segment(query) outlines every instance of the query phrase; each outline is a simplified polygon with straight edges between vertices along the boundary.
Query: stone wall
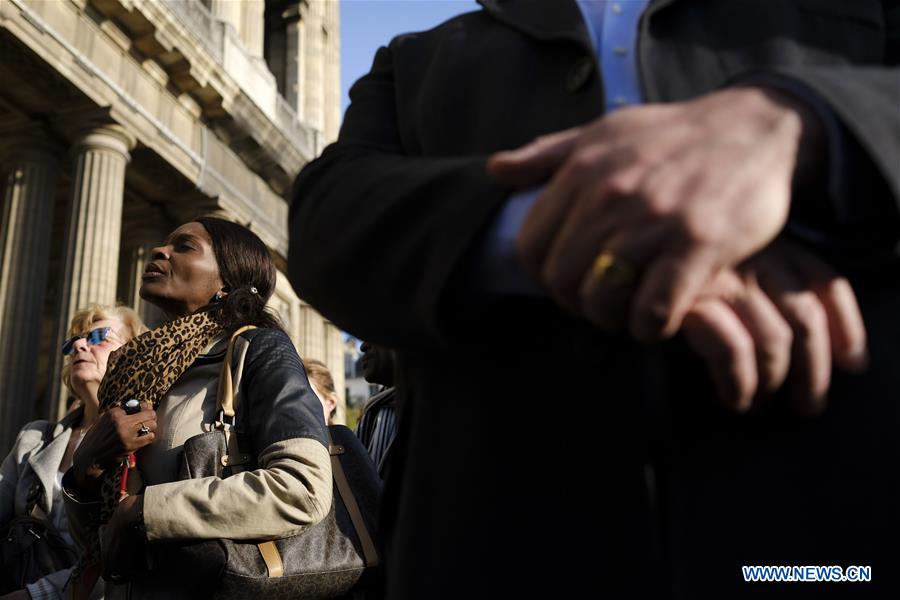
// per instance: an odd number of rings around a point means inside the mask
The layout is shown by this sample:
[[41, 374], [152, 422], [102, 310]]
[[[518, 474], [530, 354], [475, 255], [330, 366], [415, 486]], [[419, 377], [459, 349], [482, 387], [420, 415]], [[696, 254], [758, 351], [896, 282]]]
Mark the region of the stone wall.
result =
[[[163, 317], [137, 297], [139, 277], [151, 249], [175, 226], [201, 213], [216, 212], [252, 228], [270, 248], [280, 270], [285, 268], [287, 248], [285, 195], [296, 172], [335, 137], [339, 118], [337, 1], [276, 2], [283, 41], [292, 9], [298, 14], [293, 45], [284, 43], [277, 59], [266, 61], [268, 5], [262, 0], [3, 0], [0, 4], [0, 180], [3, 186], [0, 238], [0, 334], [23, 342], [0, 350], [0, 375], [5, 393], [0, 399], [0, 446], [5, 447], [24, 422], [38, 416], [57, 417], [66, 407], [58, 376], [62, 363], [58, 348], [72, 312], [90, 301], [132, 304], [152, 324]], [[329, 364], [343, 399], [343, 358], [333, 349], [340, 346], [340, 331], [299, 300], [282, 274], [271, 307], [281, 315], [301, 352]], [[302, 95], [281, 93], [286, 64], [306, 64], [296, 84]], [[305, 46], [298, 31], [316, 40]], [[289, 48], [300, 49], [303, 55], [289, 56]]]

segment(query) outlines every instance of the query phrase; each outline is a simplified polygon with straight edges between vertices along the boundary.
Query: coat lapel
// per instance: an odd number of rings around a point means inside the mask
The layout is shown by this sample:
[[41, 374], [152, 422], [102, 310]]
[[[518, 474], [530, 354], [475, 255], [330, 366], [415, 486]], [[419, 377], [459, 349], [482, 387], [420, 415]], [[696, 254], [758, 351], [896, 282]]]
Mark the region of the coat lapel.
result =
[[575, 43], [588, 52], [593, 54], [593, 47], [590, 36], [579, 9], [574, 0], [537, 1], [529, 0], [478, 0], [486, 12], [498, 20], [534, 38], [550, 41], [565, 41]]
[[56, 474], [65, 453], [72, 431], [73, 425], [79, 422], [83, 416], [83, 407], [70, 414], [56, 424], [52, 433], [53, 437], [43, 448], [30, 454], [28, 458], [28, 463], [37, 478], [43, 486], [43, 494], [41, 498], [41, 507], [48, 515], [52, 507], [52, 495], [56, 479]]

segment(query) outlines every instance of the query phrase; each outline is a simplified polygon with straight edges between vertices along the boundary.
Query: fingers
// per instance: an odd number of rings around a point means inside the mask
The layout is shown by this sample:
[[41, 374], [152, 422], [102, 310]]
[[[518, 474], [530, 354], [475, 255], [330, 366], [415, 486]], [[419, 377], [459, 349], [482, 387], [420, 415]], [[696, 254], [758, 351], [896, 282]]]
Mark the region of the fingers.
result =
[[151, 411], [143, 415], [143, 420], [139, 421], [134, 427], [133, 436], [128, 445], [130, 453], [134, 451], [150, 444], [155, 441], [158, 426], [155, 412]]
[[709, 298], [697, 302], [685, 316], [682, 331], [687, 343], [705, 362], [720, 399], [726, 406], [741, 412], [749, 409], [758, 386], [757, 369], [753, 339], [734, 311], [721, 298]]
[[661, 251], [657, 259], [650, 264], [643, 276], [634, 297], [630, 321], [630, 329], [636, 338], [643, 341], [654, 341], [671, 337], [681, 326], [683, 320], [705, 284], [710, 281], [717, 270], [717, 265], [712, 254], [701, 247], [681, 253]]
[[[651, 126], [667, 111], [654, 108], [633, 111], [626, 119], [617, 114], [582, 130], [570, 130], [542, 138], [529, 150], [522, 150], [527, 157], [530, 152], [539, 152], [541, 143], [554, 150], [539, 156], [562, 158], [548, 175], [549, 182], [526, 216], [516, 240], [516, 252], [532, 276], [544, 283], [565, 308], [576, 310], [578, 286], [586, 268], [604, 245], [603, 240], [613, 231], [628, 230], [637, 231], [652, 224], [645, 201], [635, 194], [649, 171], [662, 162], [664, 157], [677, 146], [681, 137], [670, 130], [666, 136], [655, 135], [659, 128]], [[629, 130], [628, 123], [635, 127], [625, 144], [622, 137]]]
[[[584, 300], [580, 290], [593, 263], [601, 252], [609, 252], [626, 260], [637, 269], [653, 255], [645, 249], [649, 245], [657, 249], [655, 240], [662, 232], [656, 224], [648, 224], [634, 231], [627, 256], [621, 253], [615, 238], [629, 237], [634, 216], [641, 212], [641, 207], [634, 197], [629, 196], [629, 192], [637, 187], [643, 172], [639, 168], [617, 172], [601, 180], [578, 197], [576, 205], [567, 215], [549, 247], [541, 271], [541, 282], [556, 301], [573, 312], [580, 312]], [[616, 170], [615, 157], [597, 166], [598, 175]], [[617, 312], [618, 318], [623, 318], [625, 313]]]
[[515, 186], [524, 187], [536, 185], [545, 181], [561, 166], [575, 146], [583, 128], [578, 127], [539, 137], [531, 143], [514, 150], [497, 152], [488, 159], [487, 168], [489, 174], [504, 183]]
[[743, 292], [734, 298], [731, 305], [737, 315], [741, 320], [753, 340], [757, 368], [759, 393], [769, 395], [780, 389], [786, 380], [790, 367], [793, 336], [790, 326], [778, 311], [774, 304], [758, 286], [754, 280], [743, 282]]
[[536, 279], [541, 280], [543, 266], [549, 250], [576, 199], [578, 190], [582, 188], [583, 182], [592, 176], [592, 172], [605, 150], [601, 147], [580, 152], [577, 160], [568, 161], [554, 176], [529, 211], [515, 240], [516, 251], [522, 263]]
[[759, 280], [762, 287], [792, 328], [793, 336], [791, 363], [792, 393], [796, 409], [801, 413], [814, 414], [821, 412], [825, 404], [825, 396], [830, 383], [831, 371], [831, 341], [829, 331], [829, 321], [826, 310], [816, 293], [788, 269], [772, 264], [760, 269]]
[[150, 402], [142, 402], [142, 411], [136, 415], [141, 417], [138, 428], [137, 436], [142, 447], [155, 441], [158, 424], [157, 423], [157, 415]]
[[682, 330], [689, 344], [706, 362], [720, 398], [725, 405], [739, 411], [747, 410], [759, 393], [768, 394], [780, 388], [787, 376], [790, 364], [792, 337], [789, 325], [752, 278], [741, 278], [732, 269], [721, 272], [703, 288], [703, 294], [686, 314]]
[[629, 317], [635, 290], [640, 280], [640, 265], [644, 264], [657, 252], [662, 240], [664, 226], [648, 226], [634, 237], [619, 234], [611, 238], [604, 251], [616, 263], [615, 267], [621, 271], [623, 275], [598, 278], [594, 266], [598, 257], [593, 257], [586, 271], [583, 275], [579, 291], [579, 309], [586, 318], [601, 329], [610, 330], [628, 329]]
[[[656, 110], [633, 111], [627, 119], [617, 119], [615, 115], [585, 130], [582, 134], [577, 148], [572, 149], [564, 164], [554, 176], [528, 215], [517, 240], [517, 249], [524, 262], [559, 304], [573, 313], [580, 312], [579, 291], [587, 270], [602, 251], [610, 251], [609, 238], [614, 235], [633, 236], [635, 245], [643, 245], [648, 230], [668, 221], [670, 230], [673, 222], [665, 217], [673, 202], [673, 196], [664, 182], [645, 190], [647, 181], [660, 179], [648, 177], [678, 145], [684, 134], [680, 127], [669, 128], [664, 135], [647, 124], [659, 117]], [[638, 269], [652, 256], [648, 256], [633, 264]], [[619, 137], [626, 131], [630, 131], [625, 144]], [[640, 125], [633, 132], [623, 125]], [[616, 318], [624, 318], [623, 313], [617, 313]]]
[[832, 343], [832, 349], [836, 363], [842, 368], [852, 372], [863, 372], [868, 365], [867, 337], [862, 315], [852, 288], [846, 278], [839, 278], [831, 281], [824, 289], [820, 290], [819, 296], [825, 307]]
[[[495, 153], [489, 158], [487, 167], [488, 173], [502, 182], [516, 186], [532, 186], [545, 181], [567, 160], [574, 149], [588, 137], [594, 140], [621, 140], [642, 134], [655, 139], [654, 146], [661, 149], [660, 133], [676, 130], [689, 131], [688, 125], [670, 117], [676, 109], [666, 104], [647, 105], [619, 110], [588, 125], [541, 136], [531, 143], [517, 149]], [[673, 146], [684, 139], [670, 134]]]
[[156, 438], [157, 424], [157, 415], [151, 406], [144, 404], [140, 412], [128, 416], [121, 408], [113, 408], [108, 412], [113, 422], [118, 440], [119, 449], [114, 453], [121, 458], [129, 452], [133, 452], [153, 442]]
[[791, 244], [790, 249], [790, 265], [804, 281], [813, 282], [813, 288], [825, 310], [826, 314], [834, 359], [838, 366], [852, 372], [860, 372], [866, 368], [868, 363], [867, 336], [863, 318], [854, 292], [848, 280], [840, 275], [826, 264], [804, 249]]

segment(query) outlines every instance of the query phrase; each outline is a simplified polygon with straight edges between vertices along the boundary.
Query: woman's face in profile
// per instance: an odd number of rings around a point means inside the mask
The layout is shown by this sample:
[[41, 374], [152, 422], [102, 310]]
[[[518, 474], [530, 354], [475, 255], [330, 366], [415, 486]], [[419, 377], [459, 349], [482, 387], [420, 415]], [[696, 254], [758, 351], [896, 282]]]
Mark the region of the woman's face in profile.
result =
[[152, 260], [145, 266], [139, 295], [172, 315], [185, 316], [208, 304], [215, 294], [223, 288], [211, 240], [205, 228], [198, 222], [189, 222], [179, 227], [170, 234], [164, 244], [152, 250]]
[[[71, 364], [69, 375], [72, 387], [77, 391], [87, 384], [94, 383], [99, 385], [107, 369], [109, 355], [128, 341], [129, 336], [124, 333], [127, 329], [120, 319], [113, 318], [99, 320], [92, 323], [87, 331], [79, 332], [79, 337], [74, 342], [71, 353], [68, 358]], [[109, 328], [104, 336], [96, 336], [93, 340], [88, 334], [95, 330], [101, 330]], [[102, 337], [102, 341], [90, 343]]]

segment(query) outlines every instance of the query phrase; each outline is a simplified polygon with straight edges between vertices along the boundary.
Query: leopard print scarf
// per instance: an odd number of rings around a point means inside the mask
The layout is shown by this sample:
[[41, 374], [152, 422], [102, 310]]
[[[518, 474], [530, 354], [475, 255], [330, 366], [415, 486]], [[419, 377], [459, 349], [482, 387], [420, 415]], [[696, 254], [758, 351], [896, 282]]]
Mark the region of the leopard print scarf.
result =
[[[106, 374], [101, 383], [98, 393], [101, 414], [133, 398], [143, 402], [150, 402], [155, 409], [169, 389], [193, 363], [212, 340], [223, 332], [222, 326], [207, 312], [193, 314], [160, 326], [133, 339], [110, 355]], [[101, 485], [101, 497], [100, 518], [89, 533], [85, 551], [75, 576], [100, 563], [99, 527], [109, 522], [120, 500], [119, 490], [122, 474], [121, 467], [106, 472]]]
[[98, 392], [100, 411], [104, 412], [133, 398], [151, 402], [154, 409], [171, 386], [194, 361], [214, 337], [222, 332], [222, 327], [206, 312], [201, 312], [173, 321], [143, 334], [133, 339], [110, 356], [107, 371]]

